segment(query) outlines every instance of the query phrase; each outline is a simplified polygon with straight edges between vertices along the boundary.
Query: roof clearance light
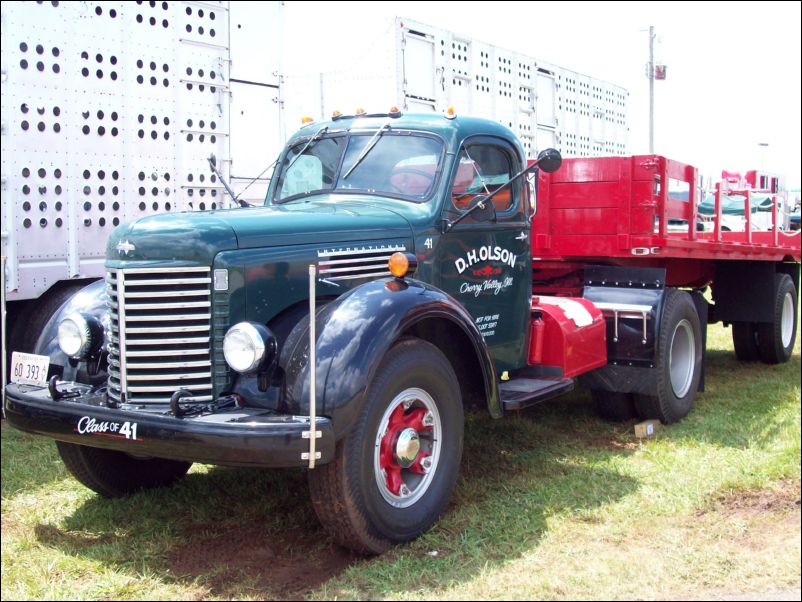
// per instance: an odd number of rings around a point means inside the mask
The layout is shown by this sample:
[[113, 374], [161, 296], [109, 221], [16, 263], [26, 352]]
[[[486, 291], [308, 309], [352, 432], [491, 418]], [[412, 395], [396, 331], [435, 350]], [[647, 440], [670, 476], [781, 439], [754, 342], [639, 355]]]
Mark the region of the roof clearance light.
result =
[[303, 116], [301, 120], [302, 125], [305, 125], [313, 122], [315, 120], [310, 116]]
[[445, 117], [449, 119], [454, 119], [456, 116], [456, 112], [454, 106], [452, 105], [453, 106], [449, 106], [447, 110], [446, 109]]
[[389, 115], [400, 115], [400, 111], [398, 107], [395, 105], [394, 105], [390, 108], [389, 113]]
[[366, 113], [365, 109], [360, 107], [359, 109], [358, 107], [355, 113], [355, 116], [362, 116], [366, 115]]
[[339, 110], [334, 110], [332, 113], [332, 120], [334, 120], [339, 118], [343, 115], [342, 114]]

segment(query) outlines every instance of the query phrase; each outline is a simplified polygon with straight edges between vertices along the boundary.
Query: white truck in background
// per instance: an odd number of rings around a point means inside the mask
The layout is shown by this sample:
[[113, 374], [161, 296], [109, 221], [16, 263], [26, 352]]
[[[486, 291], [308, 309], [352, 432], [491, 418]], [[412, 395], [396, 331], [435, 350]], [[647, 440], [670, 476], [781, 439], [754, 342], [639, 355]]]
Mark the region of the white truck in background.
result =
[[279, 82], [283, 2], [3, 2], [2, 9], [2, 253], [5, 258], [4, 282], [8, 309], [8, 347], [31, 352], [45, 323], [64, 300], [90, 281], [102, 277], [106, 242], [115, 225], [157, 212], [202, 211], [230, 205], [231, 201], [209, 168], [207, 157], [214, 154], [221, 169], [238, 192], [258, 174], [283, 145]]
[[454, 105], [458, 114], [495, 119], [517, 133], [532, 158], [540, 150], [551, 147], [559, 149], [566, 158], [628, 153], [629, 113], [629, 93], [625, 88], [529, 56], [399, 16], [378, 40], [367, 40], [362, 53], [353, 60], [341, 60], [335, 72], [301, 76], [287, 74], [285, 92], [290, 123], [298, 123], [301, 115], [310, 113], [327, 120], [335, 110], [350, 114], [359, 106], [369, 111], [386, 111], [393, 102], [404, 112], [441, 112]]
[[114, 226], [155, 212], [208, 211], [234, 203], [207, 164], [211, 154], [241, 200], [263, 203], [271, 172], [265, 170], [304, 114], [328, 118], [333, 110], [352, 111], [357, 104], [370, 111], [386, 111], [394, 103], [404, 112], [443, 111], [452, 103], [460, 113], [493, 118], [517, 132], [531, 156], [547, 146], [561, 149], [565, 157], [628, 153], [628, 92], [622, 88], [542, 61], [405, 18], [397, 18], [369, 51], [337, 72], [302, 76], [282, 73], [284, 2], [94, 2], [4, 2], [2, 6], [2, 245], [4, 288], [8, 309], [8, 333], [3, 333], [6, 348], [32, 352], [42, 328], [61, 304], [81, 287], [103, 276], [106, 241]]

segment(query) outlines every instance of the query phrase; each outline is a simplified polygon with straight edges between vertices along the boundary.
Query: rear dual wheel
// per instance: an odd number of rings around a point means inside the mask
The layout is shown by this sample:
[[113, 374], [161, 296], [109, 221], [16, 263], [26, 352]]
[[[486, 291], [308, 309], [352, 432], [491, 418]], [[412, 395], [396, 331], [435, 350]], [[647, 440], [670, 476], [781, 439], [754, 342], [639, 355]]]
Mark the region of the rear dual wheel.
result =
[[797, 291], [790, 276], [786, 274], [776, 274], [774, 278], [771, 314], [771, 321], [763, 323], [751, 322], [733, 322], [732, 327], [732, 335], [736, 357], [741, 361], [761, 361], [768, 364], [777, 364], [787, 362], [792, 355], [797, 332]]
[[652, 395], [634, 394], [635, 406], [640, 417], [644, 419], [657, 419], [666, 424], [677, 422], [689, 413], [693, 405], [701, 377], [703, 354], [701, 324], [694, 302], [687, 292], [671, 289], [666, 292], [658, 339], [658, 364], [655, 369], [656, 382], [656, 394]]
[[761, 359], [764, 363], [771, 364], [786, 363], [790, 358], [793, 351], [797, 330], [797, 292], [790, 276], [786, 274], [776, 274], [774, 280], [774, 289], [772, 313], [772, 321], [768, 323], [758, 323], [757, 328], [757, 342]]

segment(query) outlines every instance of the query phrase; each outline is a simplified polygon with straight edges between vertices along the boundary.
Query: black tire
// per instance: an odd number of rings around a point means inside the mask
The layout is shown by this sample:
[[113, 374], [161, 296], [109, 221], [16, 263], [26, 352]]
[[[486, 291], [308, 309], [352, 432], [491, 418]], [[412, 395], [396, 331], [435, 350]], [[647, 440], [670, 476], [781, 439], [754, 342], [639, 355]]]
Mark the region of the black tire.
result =
[[[353, 429], [337, 446], [334, 460], [309, 472], [309, 486], [314, 509], [321, 523], [340, 545], [363, 554], [380, 554], [395, 544], [410, 541], [429, 529], [444, 511], [451, 497], [457, 478], [463, 443], [463, 412], [458, 381], [448, 360], [433, 344], [417, 339], [402, 339], [386, 353], [368, 389], [363, 409]], [[384, 474], [380, 474], [386, 447], [399, 453], [401, 435], [411, 430], [420, 436], [419, 450], [408, 452], [414, 463], [406, 469], [396, 454]], [[392, 490], [393, 474], [402, 480], [397, 494]], [[431, 422], [431, 427], [409, 428], [414, 418], [424, 425]], [[423, 457], [430, 452], [428, 471]]]
[[690, 412], [698, 389], [701, 376], [703, 354], [701, 326], [696, 308], [690, 295], [685, 292], [671, 289], [666, 292], [658, 343], [658, 364], [654, 370], [657, 381], [657, 395], [634, 394], [634, 399], [637, 412], [642, 419], [658, 419], [665, 424], [677, 422]]
[[760, 323], [757, 327], [760, 358], [764, 363], [771, 364], [785, 363], [790, 359], [794, 347], [797, 331], [797, 292], [790, 276], [786, 274], [776, 274], [774, 280], [774, 296], [773, 319], [771, 323]]
[[72, 283], [47, 292], [43, 297], [36, 301], [32, 301], [29, 312], [19, 323], [14, 325], [14, 331], [12, 335], [18, 347], [12, 350], [31, 353], [35, 351], [37, 341], [47, 323], [69, 299], [87, 285], [83, 283]]
[[631, 393], [624, 393], [593, 389], [591, 393], [592, 398], [599, 414], [606, 420], [614, 422], [621, 422], [629, 420], [635, 417], [636, 413], [633, 396]]
[[10, 380], [11, 370], [12, 351], [28, 353], [34, 353], [39, 336], [47, 323], [66, 301], [82, 288], [85, 284], [72, 283], [47, 292], [40, 299], [20, 302], [13, 312], [9, 312], [7, 324], [8, 334], [6, 341], [8, 353], [6, 359], [6, 378]]
[[103, 496], [109, 498], [122, 497], [141, 490], [171, 485], [186, 474], [193, 463], [157, 458], [139, 459], [122, 452], [96, 448], [56, 441], [58, 451], [69, 472], [82, 484]]
[[760, 352], [758, 344], [757, 324], [749, 322], [734, 322], [732, 325], [732, 337], [736, 356], [739, 361], [750, 362], [754, 362], [760, 360]]

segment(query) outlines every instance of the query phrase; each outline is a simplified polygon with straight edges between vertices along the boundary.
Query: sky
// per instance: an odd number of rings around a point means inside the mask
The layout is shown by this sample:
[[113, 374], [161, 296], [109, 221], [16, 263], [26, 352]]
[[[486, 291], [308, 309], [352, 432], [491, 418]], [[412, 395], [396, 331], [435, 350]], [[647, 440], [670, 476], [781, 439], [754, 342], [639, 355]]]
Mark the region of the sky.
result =
[[655, 26], [655, 62], [667, 65], [667, 80], [655, 82], [655, 152], [699, 167], [702, 173], [717, 179], [722, 169], [737, 170], [760, 169], [785, 175], [788, 188], [800, 188], [800, 140], [801, 88], [800, 2], [465, 2], [287, 2], [284, 7], [284, 47], [293, 49], [284, 54], [284, 73], [335, 72], [343, 63], [358, 62], [378, 36], [389, 34], [391, 21], [397, 15], [451, 31], [620, 85], [629, 90], [629, 151], [633, 154], [648, 153], [648, 83], [645, 66], [648, 61], [648, 27]]

